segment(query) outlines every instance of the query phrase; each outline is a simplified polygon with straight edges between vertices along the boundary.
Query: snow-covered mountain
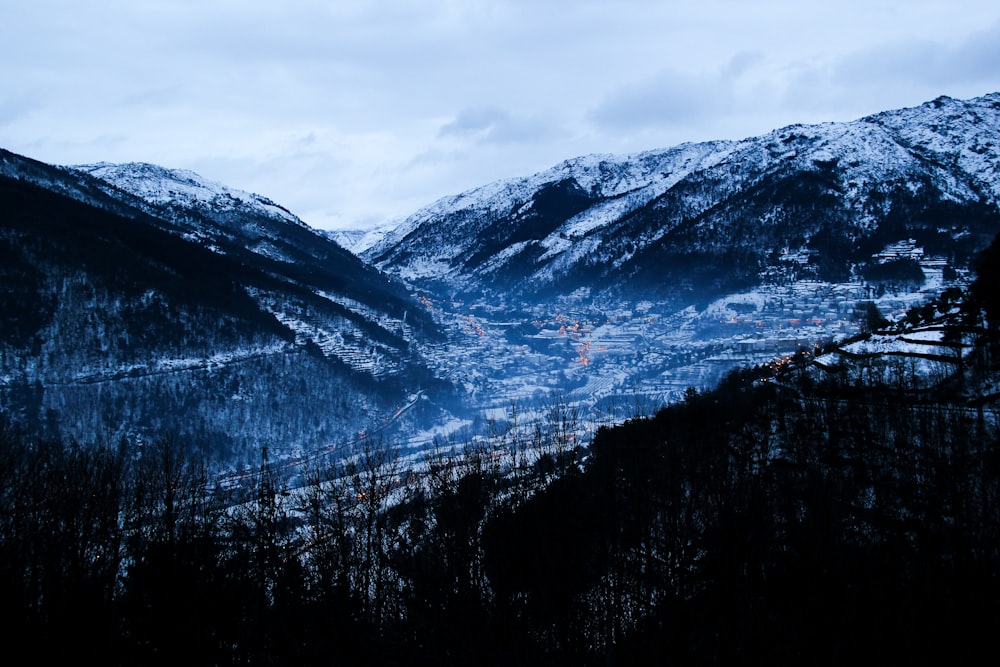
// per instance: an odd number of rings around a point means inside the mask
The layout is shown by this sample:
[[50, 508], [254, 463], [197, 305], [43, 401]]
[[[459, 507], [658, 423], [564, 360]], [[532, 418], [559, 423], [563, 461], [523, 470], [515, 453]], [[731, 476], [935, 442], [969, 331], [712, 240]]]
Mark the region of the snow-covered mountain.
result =
[[[439, 201], [411, 216], [362, 255], [384, 270], [419, 285], [441, 284], [463, 293], [567, 294], [582, 287], [594, 292], [706, 301], [730, 291], [763, 283], [766, 276], [808, 275], [841, 280], [857, 274], [888, 244], [913, 239], [930, 250], [955, 258], [959, 265], [1000, 230], [996, 205], [1000, 194], [1000, 92], [966, 101], [943, 97], [915, 108], [888, 111], [852, 122], [791, 126], [745, 140], [690, 144], [632, 155], [594, 155], [568, 160], [540, 174], [494, 183]], [[806, 258], [805, 263], [786, 261], [791, 257]]]
[[299, 340], [316, 344], [327, 354], [335, 356], [356, 370], [376, 376], [397, 373], [409, 365], [409, 341], [417, 335], [415, 328], [431, 331], [434, 325], [418, 316], [407, 322], [405, 317], [412, 304], [405, 291], [282, 207], [264, 197], [211, 182], [190, 171], [166, 169], [152, 164], [134, 163], [115, 165], [105, 163], [72, 167], [99, 179], [110, 196], [121, 190], [140, 199], [151, 213], [180, 227], [182, 237], [218, 253], [261, 266], [266, 272], [308, 291], [294, 299], [283, 293], [276, 297], [256, 289], [257, 302], [298, 335]]
[[146, 163], [115, 164], [103, 162], [89, 165], [74, 165], [72, 169], [85, 172], [120, 189], [130, 193], [153, 205], [179, 209], [200, 210], [207, 213], [217, 215], [223, 212], [237, 212], [244, 216], [263, 216], [301, 226], [306, 226], [289, 211], [260, 195], [230, 188], [222, 184], [208, 180], [189, 170], [168, 169], [160, 166]]
[[5, 152], [0, 155], [0, 189], [4, 211], [0, 231], [4, 260], [0, 275], [4, 327], [0, 336], [0, 411], [53, 434], [87, 441], [110, 435], [174, 433], [238, 452], [264, 444], [311, 447], [333, 442], [394, 414], [414, 392], [436, 385], [420, 351], [426, 343], [440, 339], [434, 323], [415, 303], [401, 284], [369, 266], [268, 199], [207, 182], [196, 175], [143, 164], [54, 167]]
[[324, 230], [322, 233], [356, 255], [360, 255], [372, 247], [382, 242], [386, 235], [393, 232], [400, 224], [399, 220], [384, 223], [371, 228]]

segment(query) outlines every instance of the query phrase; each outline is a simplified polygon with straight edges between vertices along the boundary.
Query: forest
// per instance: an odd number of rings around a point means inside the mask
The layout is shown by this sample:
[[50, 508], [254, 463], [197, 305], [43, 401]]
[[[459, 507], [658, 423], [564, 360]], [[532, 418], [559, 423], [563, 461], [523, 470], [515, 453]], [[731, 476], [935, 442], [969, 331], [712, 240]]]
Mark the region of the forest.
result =
[[96, 660], [109, 665], [438, 665], [847, 664], [855, 661], [924, 664], [972, 661], [991, 648], [1000, 626], [1000, 460], [995, 385], [1000, 347], [996, 241], [986, 254], [978, 279], [942, 325], [976, 332], [976, 343], [950, 376], [931, 386], [916, 382], [911, 367], [888, 360], [878, 373], [816, 372], [805, 352], [785, 365], [734, 370], [712, 391], [696, 392], [652, 415], [601, 428], [585, 448], [573, 410], [556, 404], [542, 421], [522, 420], [513, 405], [502, 425], [464, 442], [437, 442], [415, 463], [388, 442], [370, 438], [334, 458], [304, 462], [293, 477], [264, 451], [251, 475], [219, 477], [181, 441], [80, 443], [43, 440], [6, 425], [0, 432], [0, 593], [7, 650], [39, 659]]

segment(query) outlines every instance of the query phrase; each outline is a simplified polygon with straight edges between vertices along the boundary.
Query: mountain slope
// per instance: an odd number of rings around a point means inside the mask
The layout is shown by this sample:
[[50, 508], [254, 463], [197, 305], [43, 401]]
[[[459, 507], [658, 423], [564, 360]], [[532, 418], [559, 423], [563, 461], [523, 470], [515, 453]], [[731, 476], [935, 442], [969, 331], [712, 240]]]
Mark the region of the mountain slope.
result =
[[0, 242], [5, 260], [0, 270], [0, 301], [5, 323], [0, 334], [0, 405], [10, 418], [48, 435], [88, 441], [121, 437], [178, 437], [222, 456], [253, 452], [260, 445], [315, 448], [382, 421], [416, 390], [434, 383], [418, 349], [434, 327], [418, 310], [407, 318], [408, 296], [401, 287], [276, 207], [260, 212], [210, 203], [144, 200], [77, 170], [52, 167], [4, 152], [0, 157]]
[[[362, 255], [381, 268], [419, 285], [441, 284], [466, 294], [512, 292], [520, 296], [561, 295], [582, 287], [614, 295], [703, 302], [730, 291], [760, 284], [769, 275], [845, 280], [860, 271], [887, 245], [912, 238], [933, 252], [950, 257], [958, 269], [1000, 229], [996, 205], [1000, 194], [1000, 93], [968, 101], [941, 98], [912, 109], [890, 111], [848, 123], [796, 125], [742, 141], [711, 142], [623, 156], [588, 156], [570, 160], [534, 176], [495, 183], [440, 201], [415, 214]], [[795, 251], [809, 260], [794, 266], [777, 258], [782, 251]]]

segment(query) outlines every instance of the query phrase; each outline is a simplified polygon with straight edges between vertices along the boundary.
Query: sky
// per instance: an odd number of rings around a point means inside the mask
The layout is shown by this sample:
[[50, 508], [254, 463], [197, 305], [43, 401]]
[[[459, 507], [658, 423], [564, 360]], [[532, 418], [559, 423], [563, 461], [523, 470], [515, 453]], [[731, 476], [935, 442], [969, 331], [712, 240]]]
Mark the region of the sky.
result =
[[723, 0], [145, 0], [0, 0], [0, 148], [53, 164], [145, 162], [194, 171], [208, 179], [269, 197], [317, 229], [362, 228], [396, 221], [437, 200], [500, 179], [530, 175], [577, 156], [595, 153], [630, 153], [700, 141], [751, 137], [791, 124], [851, 120], [887, 109], [915, 106], [944, 94], [962, 100], [1000, 90], [1000, 4], [994, 0], [842, 0], [838, 2]]

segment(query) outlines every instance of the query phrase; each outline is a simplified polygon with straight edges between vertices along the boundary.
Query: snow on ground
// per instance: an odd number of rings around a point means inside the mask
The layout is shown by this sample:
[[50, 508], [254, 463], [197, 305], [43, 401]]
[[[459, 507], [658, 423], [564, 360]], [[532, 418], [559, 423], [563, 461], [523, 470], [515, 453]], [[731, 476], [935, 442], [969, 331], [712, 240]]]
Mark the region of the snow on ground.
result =
[[941, 346], [908, 340], [893, 334], [874, 334], [868, 339], [848, 344], [843, 347], [845, 353], [863, 356], [886, 355], [891, 354], [943, 356], [947, 354], [947, 350], [943, 350]]
[[[874, 301], [885, 315], [901, 321], [910, 307], [923, 303], [947, 285], [931, 258], [920, 256], [928, 280], [914, 291], [874, 295], [872, 287], [859, 282], [834, 284], [813, 280], [774, 285], [723, 296], [702, 309], [690, 306], [678, 310], [656, 301], [605, 303], [585, 291], [531, 309], [533, 323], [511, 322], [502, 304], [437, 303], [430, 309], [454, 338], [450, 344], [428, 352], [430, 365], [443, 369], [462, 369], [459, 380], [478, 419], [490, 420], [516, 402], [526, 406], [556, 399], [566, 401], [591, 420], [606, 419], [601, 410], [610, 403], [622, 406], [641, 400], [645, 405], [658, 407], [682, 399], [687, 388], [704, 389], [715, 385], [730, 369], [763, 364], [798, 351], [853, 337], [861, 330], [856, 312], [859, 302]], [[947, 371], [955, 350], [945, 345], [940, 330], [921, 328], [901, 336], [885, 334], [847, 346], [854, 355], [898, 355], [914, 372], [940, 376]], [[838, 355], [822, 355], [816, 362], [832, 368], [845, 363]], [[427, 443], [426, 434], [414, 442]]]

